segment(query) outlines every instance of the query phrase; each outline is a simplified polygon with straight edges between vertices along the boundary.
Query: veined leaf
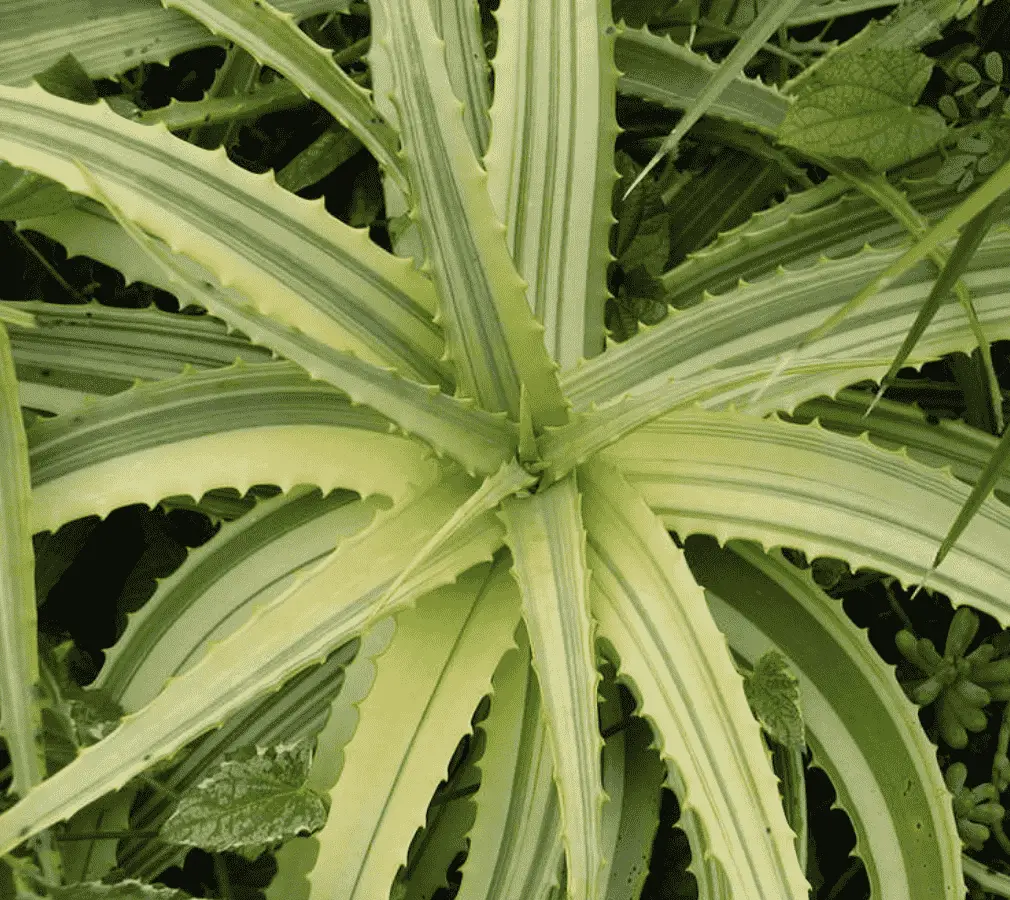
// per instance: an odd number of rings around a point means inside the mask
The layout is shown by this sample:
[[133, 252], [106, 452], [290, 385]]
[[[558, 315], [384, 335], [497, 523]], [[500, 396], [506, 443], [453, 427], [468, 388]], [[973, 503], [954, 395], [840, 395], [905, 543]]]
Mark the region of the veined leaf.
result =
[[796, 679], [783, 656], [775, 651], [768, 651], [757, 660], [752, 671], [744, 680], [745, 693], [756, 716], [770, 736], [779, 743], [790, 748], [802, 748], [805, 742], [803, 720], [799, 700], [799, 692]]
[[928, 57], [914, 50], [877, 49], [857, 53], [836, 53], [818, 69], [816, 74], [797, 95], [780, 128], [779, 140], [799, 150], [863, 160], [876, 170], [887, 170], [922, 155], [935, 146], [946, 131], [945, 119], [932, 108], [914, 106], [932, 73], [933, 63]]
[[42, 720], [37, 690], [39, 679], [36, 606], [34, 588], [34, 563], [31, 533], [31, 497], [27, 443], [19, 405], [17, 380], [6, 330], [0, 324], [0, 460], [4, 460], [0, 472], [0, 710], [2, 729], [13, 769], [13, 790], [22, 797], [46, 775], [40, 735]]
[[522, 594], [523, 616], [529, 635], [533, 664], [540, 687], [561, 812], [569, 894], [572, 900], [593, 900], [603, 893], [602, 807], [605, 801], [600, 764], [603, 740], [598, 729], [597, 672], [592, 619], [590, 615], [584, 532], [581, 521], [580, 497], [574, 474], [528, 498], [510, 498], [502, 504], [502, 517], [506, 527], [506, 541], [513, 555], [513, 572]]
[[56, 886], [49, 888], [50, 894], [59, 900], [196, 900], [182, 890], [147, 884], [133, 879], [129, 879], [111, 885], [95, 882], [86, 882], [62, 887]]
[[[503, 565], [483, 566], [461, 577], [454, 586], [442, 588], [397, 617], [397, 627], [389, 649], [378, 660], [375, 684], [360, 705], [361, 720], [346, 750], [343, 768], [331, 793], [331, 817], [317, 838], [320, 846], [319, 858], [310, 876], [314, 898], [356, 900], [387, 891], [399, 865], [405, 861], [406, 847], [416, 828], [424, 822], [425, 810], [433, 789], [444, 776], [446, 764], [460, 735], [468, 730], [473, 708], [490, 687], [492, 674], [503, 654], [515, 646], [513, 636], [520, 617], [518, 595]], [[414, 673], [408, 681], [402, 677], [405, 671]]]
[[305, 784], [311, 762], [311, 743], [303, 740], [271, 747], [256, 747], [252, 753], [236, 751], [223, 760], [197, 784], [181, 796], [175, 810], [160, 830], [160, 837], [172, 843], [201, 847], [212, 852], [275, 843], [305, 831], [316, 831], [325, 824], [328, 811], [323, 798]]
[[[113, 77], [144, 62], [169, 63], [176, 54], [198, 46], [224, 43], [224, 39], [213, 35], [193, 19], [153, 2], [138, 4], [133, 0], [69, 0], [56, 4], [43, 0], [8, 0], [0, 10], [0, 83], [26, 85], [32, 77], [69, 52], [73, 52], [92, 78]], [[301, 18], [346, 7], [349, 0], [277, 0], [274, 4], [278, 9]]]
[[[853, 570], [869, 568], [895, 575], [902, 584], [917, 582], [953, 517], [971, 491], [945, 471], [931, 469], [901, 453], [874, 446], [865, 436], [858, 440], [813, 426], [798, 426], [773, 419], [764, 420], [731, 411], [716, 413], [688, 410], [648, 426], [603, 452], [603, 457], [622, 470], [668, 527], [682, 535], [708, 533], [722, 541], [736, 538], [759, 541], [768, 546], [794, 546], [812, 557], [831, 556], [847, 561]], [[936, 589], [945, 592], [957, 606], [968, 603], [1010, 624], [1010, 566], [987, 550], [1010, 539], [1010, 514], [1003, 505], [992, 500], [985, 503], [933, 580]]]
[[388, 254], [370, 241], [365, 230], [355, 230], [328, 215], [319, 203], [303, 200], [277, 186], [270, 175], [257, 176], [232, 164], [223, 151], [206, 151], [173, 137], [163, 128], [130, 123], [103, 105], [83, 106], [43, 93], [40, 88], [0, 88], [0, 158], [53, 179], [76, 193], [93, 196], [93, 189], [79, 167], [83, 166], [130, 215], [134, 224], [206, 269], [215, 279], [256, 305], [258, 310], [305, 331], [335, 349], [355, 351], [371, 362], [396, 365], [404, 374], [441, 384], [441, 338], [421, 310], [435, 306], [431, 283], [408, 262]]
[[452, 93], [441, 45], [435, 33], [428, 0], [383, 0], [381, 17], [386, 31], [374, 38], [387, 46], [387, 57], [395, 75], [394, 93], [410, 177], [427, 261], [440, 301], [439, 319], [445, 330], [448, 353], [456, 364], [458, 389], [490, 411], [506, 411], [518, 422], [521, 383], [528, 389], [534, 424], [560, 424], [567, 416], [554, 365], [544, 347], [542, 327], [535, 321], [524, 296], [524, 284], [513, 263], [487, 190], [487, 176], [476, 158], [464, 128], [459, 102]]
[[[0, 816], [0, 848], [4, 852], [109, 791], [119, 787], [157, 761], [170, 756], [195, 737], [220, 724], [223, 719], [355, 635], [368, 618], [374, 599], [398, 570], [474, 489], [473, 481], [463, 476], [449, 474], [426, 492], [379, 515], [371, 527], [340, 546], [240, 628], [226, 637], [188, 671], [169, 682], [157, 698], [138, 712], [124, 719], [119, 728], [104, 740], [82, 751], [74, 761], [30, 792], [21, 802]], [[501, 541], [501, 530], [489, 515], [437, 556], [406, 585], [401, 593], [404, 607], [423, 594], [452, 580], [462, 571], [490, 557]], [[210, 682], [217, 686], [213, 696], [202, 688]]]
[[488, 189], [498, 218], [505, 223], [509, 249], [519, 273], [527, 284], [527, 300], [544, 328], [543, 338], [552, 357], [563, 370], [602, 351], [606, 272], [611, 257], [607, 248], [613, 190], [617, 175], [613, 165], [614, 143], [618, 130], [614, 113], [617, 71], [612, 62], [615, 30], [609, 11], [609, 0], [566, 0], [552, 4], [532, 0], [505, 0], [497, 9], [498, 33], [490, 147], [484, 160], [488, 173]]
[[705, 606], [703, 594], [662, 524], [620, 474], [598, 460], [580, 469], [592, 571], [593, 610], [600, 627], [600, 636], [617, 652], [618, 675], [630, 684], [642, 715], [652, 724], [670, 782], [682, 803], [682, 817], [694, 841], [692, 871], [719, 896], [758, 898], [807, 898], [808, 886], [799, 867], [764, 745], [723, 638]]
[[177, 8], [195, 18], [211, 30], [236, 42], [261, 63], [270, 66], [289, 79], [347, 128], [363, 143], [403, 191], [410, 190], [399, 156], [395, 132], [385, 123], [366, 92], [334, 63], [331, 52], [316, 44], [298, 28], [293, 14], [281, 12], [266, 0], [162, 0], [164, 6]]
[[964, 896], [960, 846], [950, 802], [936, 759], [936, 750], [923, 733], [915, 706], [906, 698], [890, 666], [882, 661], [864, 631], [852, 624], [838, 601], [824, 595], [807, 572], [799, 571], [778, 552], [767, 554], [750, 543], [731, 542], [732, 551], [719, 549], [710, 538], [688, 540], [686, 557], [703, 585], [715, 619], [725, 631], [734, 650], [750, 662], [770, 648], [779, 648], [788, 658], [799, 682], [813, 762], [827, 772], [837, 793], [838, 803], [851, 818], [857, 837], [854, 851], [866, 865], [872, 896], [887, 900], [925, 895], [952, 900]]
[[148, 254], [156, 258], [180, 293], [223, 317], [255, 339], [259, 339], [299, 364], [314, 377], [324, 379], [347, 393], [353, 403], [366, 403], [387, 417], [403, 431], [415, 433], [430, 443], [437, 452], [448, 452], [471, 473], [491, 474], [510, 456], [515, 442], [510, 428], [503, 415], [493, 415], [441, 392], [437, 385], [423, 385], [400, 376], [397, 372], [357, 358], [352, 353], [341, 353], [309, 334], [286, 325], [201, 281], [187, 269], [184, 263], [136, 226], [89, 173], [85, 174], [95, 193], [113, 211], [121, 225]]

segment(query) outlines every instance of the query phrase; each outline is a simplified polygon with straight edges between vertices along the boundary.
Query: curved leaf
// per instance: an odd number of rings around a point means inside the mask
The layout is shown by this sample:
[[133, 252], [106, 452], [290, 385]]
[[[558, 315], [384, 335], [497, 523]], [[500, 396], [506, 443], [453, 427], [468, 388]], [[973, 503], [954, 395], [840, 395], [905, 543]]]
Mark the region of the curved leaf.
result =
[[872, 896], [884, 900], [923, 896], [952, 899], [964, 897], [960, 840], [936, 755], [919, 722], [917, 707], [904, 695], [891, 667], [883, 662], [863, 631], [851, 622], [839, 602], [821, 592], [808, 573], [789, 564], [779, 552], [767, 554], [749, 543], [731, 542], [732, 551], [719, 549], [711, 539], [689, 540], [686, 558], [700, 581], [710, 592], [707, 596], [715, 619], [726, 632], [732, 647], [750, 662], [771, 647], [781, 649], [799, 680], [808, 738], [816, 763], [830, 775], [840, 806], [848, 813], [856, 832], [855, 851], [867, 868]]
[[[89, 748], [0, 817], [0, 846], [4, 853], [32, 835], [67, 816], [185, 746], [190, 740], [220, 724], [224, 718], [312, 663], [355, 634], [367, 620], [375, 597], [399, 568], [475, 488], [470, 478], [449, 475], [423, 494], [379, 515], [370, 527], [340, 546], [237, 630], [226, 637], [190, 669], [168, 683], [156, 699], [128, 718], [110, 736]], [[458, 573], [490, 557], [501, 541], [501, 530], [489, 515], [442, 553], [401, 589], [399, 607], [412, 603], [416, 597], [454, 579]], [[204, 688], [209, 682], [217, 687], [212, 696]]]
[[708, 612], [701, 591], [658, 517], [651, 513], [633, 487], [605, 463], [596, 461], [580, 469], [592, 578], [593, 609], [602, 637], [617, 652], [619, 676], [633, 689], [642, 716], [652, 724], [670, 782], [681, 800], [683, 826], [694, 840], [692, 868], [702, 885], [719, 896], [758, 898], [807, 898], [808, 886], [800, 870], [766, 750], [723, 638]]
[[543, 339], [552, 358], [564, 369], [602, 351], [606, 272], [612, 258], [607, 247], [612, 218], [611, 203], [617, 173], [613, 165], [614, 143], [618, 130], [614, 113], [617, 71], [613, 64], [614, 28], [607, 0], [566, 0], [552, 4], [529, 0], [506, 0], [497, 9], [498, 39], [494, 61], [495, 87], [490, 144], [484, 162], [488, 172], [488, 189], [498, 218], [505, 223], [509, 249], [519, 273], [527, 284], [527, 300], [544, 328]]
[[404, 191], [409, 190], [402, 162], [399, 157], [395, 132], [385, 123], [366, 92], [334, 63], [331, 52], [313, 42], [310, 37], [298, 28], [293, 15], [281, 12], [266, 0], [251, 3], [246, 0], [163, 0], [163, 5], [179, 9], [196, 19], [214, 33], [223, 35], [243, 48], [262, 64], [268, 65], [286, 77], [356, 136]]
[[[699, 411], [681, 413], [647, 426], [602, 454], [625, 473], [667, 525], [680, 534], [708, 533], [723, 541], [735, 538], [755, 540], [766, 546], [793, 546], [813, 557], [827, 555], [846, 560], [854, 570], [864, 566], [895, 575], [904, 585], [917, 581], [970, 489], [946, 471], [931, 469], [901, 453], [874, 446], [868, 438], [854, 439], [818, 428], [755, 418], [730, 411], [717, 413]], [[990, 499], [965, 531], [963, 539], [932, 578], [935, 588], [949, 595], [955, 605], [970, 604], [1010, 624], [1010, 565], [992, 550], [1010, 539], [1010, 510]]]
[[[388, 890], [397, 869], [405, 861], [408, 842], [425, 818], [425, 809], [460, 735], [468, 730], [473, 709], [490, 687], [492, 673], [504, 653], [515, 646], [513, 636], [520, 617], [517, 593], [502, 565], [470, 571], [451, 587], [442, 588], [398, 616], [396, 630], [388, 650], [378, 659], [375, 683], [359, 707], [361, 720], [346, 750], [343, 768], [331, 794], [331, 815], [324, 829], [318, 834], [319, 858], [310, 876], [313, 898], [351, 900], [373, 898]], [[403, 678], [405, 670], [414, 673], [408, 681]]]
[[374, 38], [387, 47], [387, 59], [395, 75], [393, 95], [398, 109], [399, 124], [427, 261], [440, 300], [439, 319], [445, 329], [448, 353], [455, 364], [459, 391], [476, 399], [487, 411], [505, 411], [518, 422], [521, 383], [528, 389], [534, 422], [558, 424], [566, 418], [566, 407], [557, 381], [556, 368], [544, 347], [542, 327], [535, 321], [524, 296], [524, 284], [515, 267], [487, 190], [487, 175], [478, 162], [464, 128], [459, 102], [453, 95], [445, 65], [444, 54], [432, 21], [429, 0], [384, 0], [380, 5], [384, 31]]
[[442, 383], [442, 340], [422, 310], [435, 308], [431, 284], [411, 263], [388, 254], [369, 240], [366, 229], [352, 229], [326, 213], [321, 204], [303, 200], [277, 186], [271, 175], [257, 176], [231, 163], [223, 150], [207, 151], [173, 137], [163, 127], [132, 124], [101, 104], [89, 107], [46, 94], [40, 89], [0, 87], [0, 158], [58, 181], [71, 191], [98, 199], [81, 166], [94, 175], [137, 226], [206, 269], [215, 279], [261, 311], [302, 330], [338, 350], [353, 350], [369, 361], [395, 365], [405, 374], [429, 383]]

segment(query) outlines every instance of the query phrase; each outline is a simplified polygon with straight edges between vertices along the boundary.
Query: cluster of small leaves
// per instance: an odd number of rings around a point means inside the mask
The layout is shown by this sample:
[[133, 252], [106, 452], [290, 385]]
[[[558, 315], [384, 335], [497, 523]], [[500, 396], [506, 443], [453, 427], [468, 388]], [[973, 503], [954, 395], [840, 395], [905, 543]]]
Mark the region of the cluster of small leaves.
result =
[[947, 185], [956, 185], [959, 192], [965, 191], [979, 178], [991, 174], [1005, 161], [1010, 145], [1010, 102], [1008, 98], [1009, 83], [1004, 83], [1010, 72], [999, 52], [991, 51], [983, 57], [980, 67], [963, 58], [953, 66], [952, 75], [960, 85], [938, 99], [938, 108], [951, 123], [962, 125], [955, 145], [935, 177], [938, 182]]
[[982, 732], [989, 724], [985, 708], [990, 702], [1010, 700], [1010, 659], [994, 660], [998, 650], [992, 643], [984, 643], [970, 653], [966, 653], [978, 630], [979, 618], [969, 607], [960, 607], [955, 614], [948, 632], [942, 657], [929, 638], [917, 638], [908, 630], [900, 630], [895, 637], [896, 645], [903, 656], [926, 676], [911, 688], [911, 696], [916, 705], [927, 706], [939, 700], [938, 721], [941, 737], [954, 749], [964, 749], [967, 745], [967, 732]]
[[973, 788], [966, 787], [967, 768], [963, 762], [955, 762], [946, 770], [945, 781], [953, 796], [953, 805], [958, 831], [965, 844], [972, 849], [980, 850], [991, 834], [991, 829], [1000, 827], [1005, 813], [1004, 807], [998, 802], [999, 796], [998, 788], [991, 782], [982, 783]]

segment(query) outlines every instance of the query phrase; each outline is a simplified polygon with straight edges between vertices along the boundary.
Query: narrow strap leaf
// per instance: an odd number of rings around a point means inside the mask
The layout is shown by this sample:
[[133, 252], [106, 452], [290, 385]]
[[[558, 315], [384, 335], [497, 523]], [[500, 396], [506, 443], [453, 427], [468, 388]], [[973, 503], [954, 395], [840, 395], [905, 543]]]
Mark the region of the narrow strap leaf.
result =
[[[865, 415], [869, 415], [886, 390], [890, 388], [914, 347], [934, 317], [940, 305], [953, 288], [989, 231], [1002, 204], [1000, 197], [974, 217], [964, 228], [923, 305], [920, 309], [889, 369], [882, 379], [874, 401], [867, 409]], [[998, 400], [993, 406], [998, 422], [1002, 422], [1002, 401], [997, 380], [995, 387]], [[988, 358], [987, 370], [992, 371], [992, 362], [987, 343], [983, 356]]]
[[178, 8], [202, 23], [214, 32], [224, 35], [241, 46], [260, 62], [270, 66], [290, 80], [359, 138], [403, 191], [409, 191], [408, 181], [398, 154], [396, 134], [382, 118], [366, 92], [334, 63], [330, 51], [316, 44], [298, 27], [291, 13], [283, 13], [264, 0], [161, 0], [164, 6]]
[[603, 894], [602, 808], [605, 801], [600, 764], [603, 741], [598, 728], [597, 673], [592, 619], [590, 615], [584, 533], [581, 518], [579, 493], [574, 474], [553, 486], [526, 498], [511, 498], [503, 503], [501, 516], [506, 525], [506, 541], [513, 554], [513, 574], [521, 589], [523, 611], [542, 697], [561, 810], [569, 892], [571, 900], [594, 900]]
[[676, 149], [680, 141], [689, 130], [708, 110], [720, 95], [743, 71], [746, 65], [763, 45], [787, 20], [789, 16], [804, 0], [780, 0], [765, 4], [697, 98], [687, 109], [675, 128], [625, 193], [629, 195], [666, 154]]

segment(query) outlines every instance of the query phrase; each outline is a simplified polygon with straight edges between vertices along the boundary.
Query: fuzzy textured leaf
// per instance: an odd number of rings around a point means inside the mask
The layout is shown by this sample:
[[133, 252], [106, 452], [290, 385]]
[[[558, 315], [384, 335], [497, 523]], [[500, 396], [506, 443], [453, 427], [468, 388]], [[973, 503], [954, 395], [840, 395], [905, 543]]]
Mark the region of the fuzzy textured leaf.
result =
[[799, 692], [797, 680], [789, 670], [787, 660], [779, 653], [770, 650], [758, 660], [752, 673], [745, 677], [744, 689], [752, 709], [766, 731], [779, 743], [785, 746], [802, 748], [804, 744], [804, 725], [799, 702]]

